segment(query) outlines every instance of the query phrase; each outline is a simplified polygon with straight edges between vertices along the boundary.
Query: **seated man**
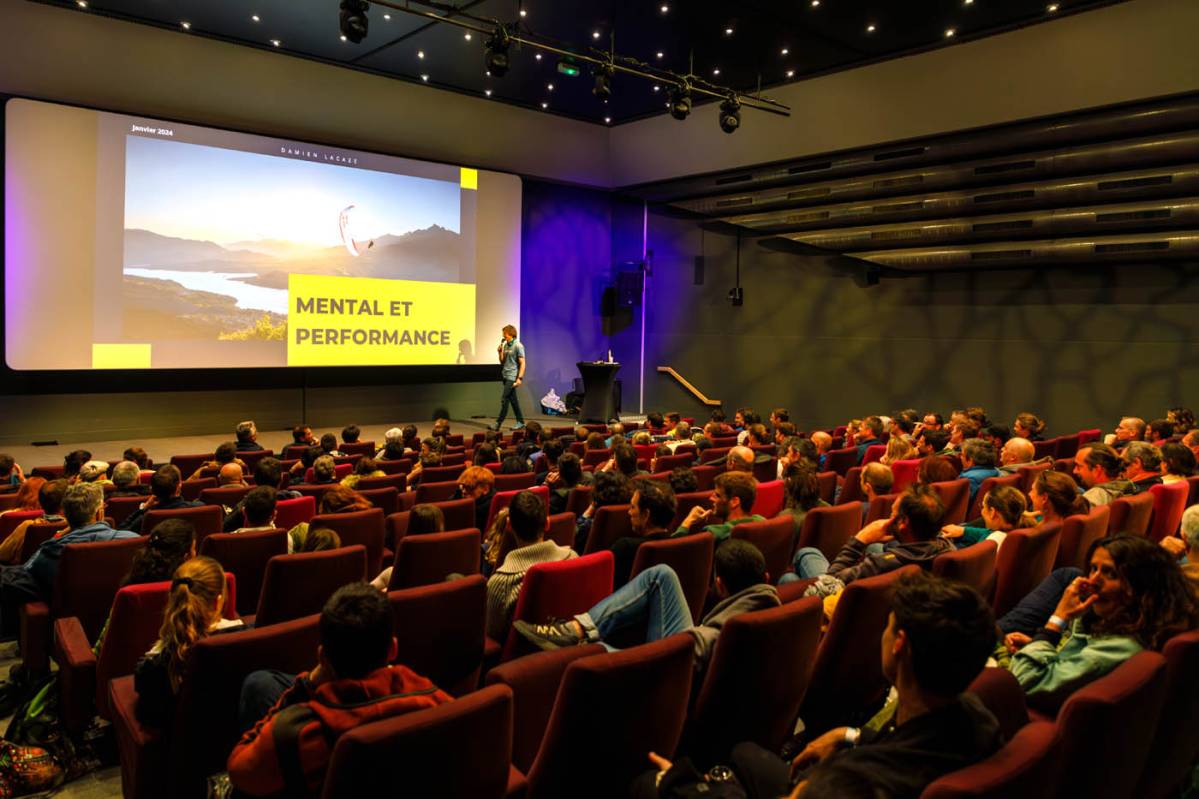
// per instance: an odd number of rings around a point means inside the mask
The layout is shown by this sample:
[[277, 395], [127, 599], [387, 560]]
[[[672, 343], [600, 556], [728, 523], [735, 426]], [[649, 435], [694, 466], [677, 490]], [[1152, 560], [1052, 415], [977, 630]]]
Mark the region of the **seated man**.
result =
[[[275, 502], [299, 498], [303, 494], [283, 487], [285, 478], [280, 460], [271, 456], [267, 456], [256, 463], [253, 470], [255, 483], [258, 487], [269, 486], [277, 489]], [[222, 528], [224, 532], [234, 532], [244, 524], [243, 510], [245, 497], [240, 502], [227, 511]]]
[[1009, 475], [1017, 473], [1021, 466], [1025, 466], [1031, 464], [1035, 455], [1035, 448], [1032, 442], [1020, 437], [1012, 437], [1001, 448], [998, 470], [1005, 475]]
[[947, 447], [946, 454], [953, 453], [960, 453], [966, 440], [977, 438], [981, 430], [981, 426], [972, 419], [966, 418], [959, 421], [952, 422], [950, 426], [950, 435]]
[[92, 459], [91, 453], [86, 450], [80, 449], [71, 452], [64, 456], [64, 465], [63, 478], [72, 483], [78, 482], [81, 468], [86, 463]]
[[1163, 484], [1161, 469], [1162, 457], [1160, 448], [1146, 442], [1135, 441], [1129, 443], [1122, 452], [1122, 458], [1124, 466], [1123, 476], [1133, 484], [1135, 493], [1146, 491], [1153, 485], [1159, 485]]
[[714, 490], [711, 496], [713, 507], [710, 511], [699, 506], [693, 507], [672, 537], [677, 537], [699, 532], [708, 532], [714, 534], [718, 545], [730, 538], [734, 526], [742, 523], [764, 521], [764, 517], [751, 513], [756, 496], [757, 482], [749, 472], [727, 471], [716, 477]]
[[406, 451], [403, 435], [403, 431], [399, 428], [394, 427], [387, 430], [384, 435], [384, 446], [375, 453], [375, 460], [395, 461], [404, 458]]
[[1086, 489], [1083, 495], [1092, 506], [1109, 504], [1119, 497], [1135, 493], [1136, 489], [1132, 482], [1123, 478], [1124, 463], [1117, 452], [1110, 446], [1096, 443], [1080, 448], [1075, 457], [1074, 475]]
[[619, 587], [627, 582], [638, 550], [643, 542], [667, 538], [670, 534], [669, 526], [677, 511], [677, 502], [674, 492], [669, 485], [658, 480], [638, 480], [630, 502], [629, 515], [633, 535], [617, 539], [611, 547], [615, 559], [614, 586]]
[[264, 447], [257, 443], [257, 431], [255, 423], [251, 420], [247, 420], [239, 423], [235, 430], [237, 452], [254, 452], [263, 451]]
[[243, 522], [242, 526], [233, 531], [237, 533], [250, 532], [274, 529], [278, 493], [275, 488], [268, 485], [254, 487], [248, 492], [240, 505]]
[[986, 478], [1000, 476], [1001, 472], [995, 468], [997, 457], [996, 449], [990, 442], [980, 438], [968, 438], [963, 441], [961, 449], [962, 472], [958, 476], [969, 480], [970, 488], [969, 498], [972, 503], [982, 483]]
[[677, 575], [669, 565], [658, 564], [642, 572], [620, 589], [570, 621], [554, 624], [532, 624], [522, 621], [513, 623], [516, 631], [543, 650], [552, 650], [567, 646], [598, 642], [610, 650], [616, 649], [605, 642], [621, 629], [632, 628], [646, 631], [646, 643], [687, 631], [693, 637], [696, 670], [702, 672], [706, 667], [724, 623], [736, 615], [781, 605], [778, 593], [770, 583], [762, 553], [749, 542], [733, 539], [718, 548], [714, 556], [715, 591], [719, 601], [697, 626], [693, 624], [690, 610]]
[[150, 482], [151, 497], [124, 520], [121, 528], [136, 533], [141, 532], [145, 513], [150, 510], [170, 510], [200, 506], [202, 502], [184, 500], [181, 495], [182, 482], [178, 468], [170, 464], [157, 468]]
[[1181, 443], [1189, 448], [1199, 461], [1199, 429], [1193, 429], [1188, 431], [1183, 435]]
[[487, 581], [486, 634], [493, 639], [503, 642], [506, 638], [525, 574], [535, 564], [577, 558], [575, 551], [544, 539], [546, 524], [546, 508], [540, 497], [528, 491], [522, 491], [513, 498], [508, 512], [508, 529], [514, 540], [514, 547]]
[[0, 563], [13, 564], [17, 562], [21, 553], [26, 532], [30, 525], [40, 522], [63, 522], [62, 503], [69, 484], [64, 478], [45, 482], [38, 491], [38, 502], [42, 510], [42, 517], [22, 521], [7, 538], [0, 542]]
[[0, 486], [6, 489], [19, 487], [26, 479], [20, 466], [10, 454], [0, 454]]
[[862, 519], [865, 520], [871, 504], [875, 498], [890, 493], [894, 482], [894, 476], [891, 468], [885, 464], [874, 462], [864, 467], [860, 473], [860, 486], [864, 499], [862, 503]]
[[805, 546], [797, 551], [794, 560], [795, 575], [782, 575], [780, 582], [811, 578], [826, 574], [846, 585], [857, 579], [878, 575], [913, 563], [928, 568], [936, 556], [955, 549], [950, 541], [938, 537], [945, 509], [936, 492], [927, 486], [911, 485], [895, 500], [890, 518], [877, 520], [862, 529], [844, 545], [831, 564], [819, 549]]
[[217, 475], [218, 487], [245, 487], [244, 474], [241, 467], [236, 463], [229, 463], [222, 466]]
[[739, 445], [734, 447], [726, 454], [726, 472], [735, 472], [752, 473], [756, 455], [749, 446]]
[[735, 425], [738, 429], [737, 442], [740, 445], [746, 445], [750, 434], [749, 430], [752, 425], [761, 423], [761, 417], [749, 407], [738, 411], [735, 420]]
[[1146, 428], [1145, 420], [1135, 417], [1124, 417], [1120, 421], [1113, 433], [1105, 435], [1103, 442], [1117, 451], [1123, 450], [1130, 442], [1143, 440]]
[[686, 467], [677, 467], [668, 474], [668, 482], [672, 490], [676, 495], [688, 493], [694, 493], [698, 492], [698, 480], [693, 469]]
[[231, 441], [223, 443], [216, 448], [213, 460], [204, 462], [186, 479], [191, 480], [198, 479], [204, 476], [203, 471], [211, 469], [218, 469], [228, 463], [235, 463], [241, 467], [244, 473], [248, 470], [245, 463], [237, 457], [236, 444]]
[[357, 425], [351, 424], [343, 428], [342, 433], [342, 443], [355, 444], [359, 442], [361, 433], [360, 429]]
[[241, 706], [242, 717], [265, 706], [270, 708], [242, 738], [230, 754], [227, 765], [230, 781], [236, 790], [252, 796], [319, 796], [337, 738], [361, 724], [425, 709], [452, 701], [452, 697], [402, 664], [389, 665], [398, 655], [392, 615], [386, 596], [363, 582], [338, 588], [321, 611], [319, 662], [313, 670], [294, 679], [271, 672], [252, 672], [243, 683]]
[[99, 460], [89, 460], [81, 466], [78, 478], [78, 482], [93, 483], [99, 485], [112, 484], [107, 474], [109, 467], [108, 462]]
[[344, 457], [344, 453], [337, 449], [337, 437], [331, 433], [322, 434], [319, 445], [324, 454], [333, 457]]
[[917, 438], [916, 445], [918, 456], [922, 458], [932, 455], [942, 455], [949, 454], [954, 451], [949, 444], [950, 434], [944, 428], [940, 428], [924, 430]]
[[[852, 770], [863, 778], [866, 790], [852, 796], [875, 796], [893, 799], [917, 799], [927, 785], [942, 776], [987, 758], [1003, 744], [999, 723], [975, 694], [963, 693], [984, 667], [994, 640], [994, 618], [986, 602], [971, 587], [921, 574], [901, 579], [893, 595], [888, 623], [881, 639], [882, 672], [895, 688], [896, 700], [888, 705], [880, 730], [837, 727], [813, 739], [791, 764], [753, 743], [740, 744], [732, 751], [732, 771], [743, 784], [754, 784], [760, 797], [806, 796], [829, 770]], [[690, 764], [673, 764], [652, 754], [651, 759], [664, 771], [638, 779], [633, 797], [657, 795], [640, 792], [642, 782], [672, 784], [675, 770], [685, 771]], [[835, 789], [820, 797], [850, 795]]]
[[0, 568], [0, 606], [2, 613], [3, 631], [15, 634], [19, 604], [31, 601], [47, 601], [52, 595], [57, 576], [63, 550], [69, 544], [107, 541], [136, 537], [137, 533], [113, 529], [104, 521], [103, 490], [99, 485], [91, 483], [76, 483], [67, 488], [62, 500], [63, 514], [69, 526], [68, 532], [44, 542], [25, 564]]
[[868, 448], [874, 445], [883, 444], [882, 435], [884, 431], [884, 425], [882, 419], [878, 416], [873, 415], [865, 418], [856, 432], [857, 464], [861, 463]]
[[141, 469], [136, 462], [125, 460], [117, 464], [112, 470], [112, 482], [115, 490], [108, 494], [108, 498], [117, 497], [124, 497], [145, 496], [149, 495], [149, 486], [140, 482]]
[[293, 444], [290, 446], [318, 446], [318, 441], [314, 436], [310, 425], [301, 424], [294, 427], [292, 432], [293, 438]]
[[1182, 517], [1179, 536], [1166, 536], [1160, 541], [1160, 545], [1181, 562], [1183, 574], [1192, 582], [1199, 586], [1199, 504], [1186, 509]]

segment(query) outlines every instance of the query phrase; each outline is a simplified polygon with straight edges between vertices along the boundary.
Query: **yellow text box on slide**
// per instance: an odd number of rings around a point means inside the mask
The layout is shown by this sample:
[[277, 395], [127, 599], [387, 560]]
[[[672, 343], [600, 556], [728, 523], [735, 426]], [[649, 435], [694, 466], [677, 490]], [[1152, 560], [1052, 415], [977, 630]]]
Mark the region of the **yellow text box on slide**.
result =
[[476, 286], [469, 284], [294, 274], [289, 275], [288, 366], [398, 365], [403, 364], [454, 364], [457, 360], [462, 340], [474, 342]]
[[118, 344], [113, 343], [92, 343], [92, 369], [146, 369], [151, 368], [151, 344], [147, 343]]

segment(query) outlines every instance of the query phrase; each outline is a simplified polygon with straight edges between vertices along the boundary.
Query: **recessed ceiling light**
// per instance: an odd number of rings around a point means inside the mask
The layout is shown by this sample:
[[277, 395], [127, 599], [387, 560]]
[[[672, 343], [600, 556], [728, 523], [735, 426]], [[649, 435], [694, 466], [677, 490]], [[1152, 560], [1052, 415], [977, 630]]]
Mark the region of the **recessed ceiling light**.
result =
[[347, 37], [345, 35], [341, 35], [340, 38], [341, 41], [344, 42], [348, 41]]
[[77, 6], [82, 9], [86, 9], [88, 6], [87, 0], [76, 0]]
[[795, 72], [792, 68], [792, 70], [787, 70], [785, 74], [787, 78], [791, 78], [795, 76]]
[[547, 109], [548, 107], [548, 102], [542, 102], [541, 105], [542, 109]]
[[464, 34], [464, 39], [467, 41], [471, 41], [472, 37], [472, 35], [469, 31]]
[[429, 75], [427, 74], [421, 74], [421, 77], [422, 81], [427, 82], [429, 79]]
[[539, 61], [542, 60], [542, 54], [540, 53], [536, 53], [535, 55], [535, 59]]
[[423, 59], [425, 58], [425, 54], [423, 50], [418, 50], [417, 55], [418, 59]]
[[660, 59], [664, 58], [664, 52], [660, 51], [659, 50], [656, 54], [656, 59]]
[[181, 24], [180, 22], [181, 26], [184, 30], [190, 30], [191, 24], [190, 22], [186, 21], [182, 21]]
[[547, 90], [549, 91], [553, 91], [554, 89], [554, 84], [552, 83], [548, 83], [547, 86]]
[[956, 32], [955, 28], [948, 28], [945, 32], [945, 37], [949, 38], [955, 36]]
[[1059, 6], [1057, 3], [1053, 3], [1047, 6], [1047, 13], [1055, 13], [1059, 10]]
[[719, 75], [720, 73], [720, 69], [718, 68], [714, 68], [712, 72], [713, 75]]
[[781, 55], [786, 57], [789, 53], [789, 48], [785, 47], [781, 49]]
[[604, 120], [606, 124], [610, 124], [611, 122], [611, 117], [606, 116], [605, 118], [604, 116]]
[[601, 35], [602, 34], [598, 31], [593, 31], [592, 34], [593, 39], [599, 39]]
[[260, 16], [256, 14], [251, 17], [252, 21], [256, 23], [260, 22]]
[[820, 0], [811, 0], [811, 6], [814, 8], [819, 7], [820, 3]]
[[873, 24], [869, 24], [866, 29], [866, 33], [871, 33], [875, 32], [876, 28], [877, 27]]
[[519, 10], [519, 15], [522, 19], [523, 18], [527, 17], [527, 11], [523, 8]]
[[732, 36], [734, 33], [734, 29], [731, 27], [726, 27], [724, 30], [724, 34], [727, 36]]
[[390, 21], [391, 19], [391, 15], [389, 14], [384, 14], [382, 18], [386, 21]]
[[975, 0], [963, 0], [963, 4], [967, 6], [972, 5], [974, 1]]
[[492, 89], [485, 89], [485, 92], [484, 92], [486, 96], [490, 97], [492, 93]]
[[663, 15], [669, 12], [669, 6], [666, 4], [664, 4], [660, 6], [660, 11]]
[[660, 91], [660, 86], [655, 84], [654, 86], [653, 84], [653, 91], [657, 92]]
[[270, 42], [274, 47], [280, 47], [281, 45], [281, 40], [277, 39], [271, 39]]
[[484, 73], [487, 77], [491, 77], [491, 72], [492, 71], [488, 70]]

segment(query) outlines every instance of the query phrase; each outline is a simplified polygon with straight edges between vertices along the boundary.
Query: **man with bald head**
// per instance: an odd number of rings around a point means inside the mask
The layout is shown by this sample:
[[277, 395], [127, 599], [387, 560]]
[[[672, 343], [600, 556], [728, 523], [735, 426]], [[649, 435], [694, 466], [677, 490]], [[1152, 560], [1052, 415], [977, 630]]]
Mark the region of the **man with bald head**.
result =
[[1123, 450], [1130, 442], [1143, 440], [1145, 431], [1147, 426], [1145, 420], [1135, 417], [1124, 417], [1120, 421], [1114, 432], [1105, 436], [1104, 442], [1118, 451]]
[[747, 472], [752, 473], [755, 458], [755, 454], [753, 450], [746, 446], [735, 446], [729, 452], [726, 457], [726, 472]]
[[218, 486], [223, 487], [245, 487], [244, 475], [241, 467], [238, 463], [233, 462], [222, 465], [218, 473]]
[[1032, 464], [1035, 453], [1035, 447], [1029, 440], [1019, 437], [1013, 437], [1004, 444], [1000, 452], [1000, 458], [999, 471], [1007, 475], [1015, 474], [1021, 466]]

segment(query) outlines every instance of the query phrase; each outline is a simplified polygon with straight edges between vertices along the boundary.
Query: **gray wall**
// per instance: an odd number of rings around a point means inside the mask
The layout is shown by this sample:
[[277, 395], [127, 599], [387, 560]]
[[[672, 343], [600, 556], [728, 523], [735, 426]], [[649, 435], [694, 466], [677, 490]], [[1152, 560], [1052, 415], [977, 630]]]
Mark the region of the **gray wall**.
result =
[[[652, 371], [656, 365], [672, 365], [710, 397], [721, 399], [727, 412], [745, 404], [760, 410], [785, 405], [801, 427], [831, 426], [862, 415], [907, 407], [943, 411], [979, 403], [1005, 424], [1023, 409], [1039, 413], [1056, 433], [1092, 426], [1112, 427], [1121, 413], [1160, 418], [1168, 407], [1199, 402], [1199, 264], [1068, 268], [945, 274], [891, 280], [863, 289], [847, 278], [829, 274], [823, 259], [767, 250], [751, 240], [742, 241], [741, 278], [746, 304], [734, 309], [724, 297], [734, 283], [736, 238], [701, 232], [696, 223], [651, 214], [648, 240], [656, 255], [648, 307], [646, 410], [675, 408], [704, 413], [673, 381]], [[694, 285], [694, 258], [705, 255], [704, 284]]]

